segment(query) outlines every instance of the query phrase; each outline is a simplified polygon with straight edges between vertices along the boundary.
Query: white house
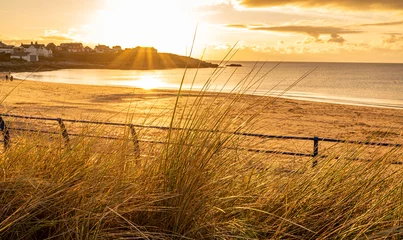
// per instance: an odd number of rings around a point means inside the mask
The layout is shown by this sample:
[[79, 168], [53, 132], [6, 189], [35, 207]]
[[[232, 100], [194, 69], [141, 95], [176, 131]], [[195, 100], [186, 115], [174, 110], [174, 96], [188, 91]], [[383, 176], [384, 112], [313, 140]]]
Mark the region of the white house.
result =
[[78, 52], [84, 52], [84, 48], [82, 43], [61, 43], [60, 46], [61, 51], [65, 51], [77, 53]]
[[105, 45], [101, 45], [99, 43], [96, 47], [95, 45], [94, 51], [95, 49], [96, 53], [107, 53], [111, 51], [110, 47]]
[[94, 50], [88, 46], [87, 46], [84, 48], [84, 52], [90, 53], [88, 52], [94, 52]]
[[22, 59], [29, 62], [37, 62], [39, 59], [37, 54], [32, 52], [16, 52], [11, 55], [12, 60], [13, 59]]
[[0, 47], [0, 52], [7, 53], [13, 54], [11, 53], [13, 53], [13, 48], [15, 47], [11, 46], [7, 46], [9, 47]]
[[32, 41], [31, 44], [21, 44], [21, 47], [25, 49], [25, 52], [28, 52], [33, 53], [39, 56], [48, 57], [52, 57], [53, 53], [51, 49], [47, 49], [44, 44], [39, 44], [36, 42], [35, 41], [35, 45]]

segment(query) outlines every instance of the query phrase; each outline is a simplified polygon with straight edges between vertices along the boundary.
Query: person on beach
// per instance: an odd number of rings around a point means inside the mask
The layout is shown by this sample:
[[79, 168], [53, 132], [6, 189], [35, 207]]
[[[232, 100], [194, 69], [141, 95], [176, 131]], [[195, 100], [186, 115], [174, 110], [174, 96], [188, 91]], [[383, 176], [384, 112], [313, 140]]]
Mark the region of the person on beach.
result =
[[8, 79], [8, 75], [6, 73], [5, 78], [7, 81]]
[[13, 76], [11, 74], [10, 79], [10, 81], [13, 81]]

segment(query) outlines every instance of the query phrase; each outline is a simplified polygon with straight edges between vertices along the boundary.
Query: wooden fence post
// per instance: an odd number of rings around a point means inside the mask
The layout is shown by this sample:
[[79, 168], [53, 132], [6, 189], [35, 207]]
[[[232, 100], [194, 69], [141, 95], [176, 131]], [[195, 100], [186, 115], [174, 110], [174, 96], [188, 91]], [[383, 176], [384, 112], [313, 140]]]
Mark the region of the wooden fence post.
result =
[[312, 167], [315, 167], [318, 163], [318, 161], [316, 157], [318, 156], [319, 144], [319, 139], [316, 135], [314, 138], [313, 152], [313, 156], [312, 154], [313, 158]]
[[61, 118], [57, 118], [57, 121], [60, 127], [61, 133], [63, 137], [65, 140], [65, 146], [68, 146], [69, 145], [69, 141], [70, 141], [68, 133], [66, 128]]
[[7, 128], [6, 124], [1, 116], [0, 117], [0, 132], [1, 130], [3, 134], [3, 138], [4, 148], [6, 150], [10, 147], [10, 143], [11, 141], [8, 126]]
[[138, 137], [134, 127], [131, 123], [130, 125], [129, 125], [132, 137], [132, 139], [134, 146], [134, 153], [136, 158], [139, 158], [140, 156], [140, 149]]

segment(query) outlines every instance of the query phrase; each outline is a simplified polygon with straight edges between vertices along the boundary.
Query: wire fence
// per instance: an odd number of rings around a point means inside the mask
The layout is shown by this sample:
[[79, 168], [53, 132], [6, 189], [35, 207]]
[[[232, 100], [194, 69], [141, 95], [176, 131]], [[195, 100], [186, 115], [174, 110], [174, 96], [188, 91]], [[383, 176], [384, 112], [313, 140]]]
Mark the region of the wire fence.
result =
[[[64, 144], [67, 148], [70, 143], [70, 136], [90, 137], [114, 140], [130, 140], [133, 144], [134, 157], [140, 157], [140, 142], [156, 144], [168, 144], [164, 141], [141, 139], [139, 138], [135, 128], [143, 128], [164, 130], [168, 130], [171, 128], [164, 126], [120, 123], [113, 122], [95, 121], [71, 119], [53, 118], [30, 116], [26, 116], [11, 114], [0, 114], [0, 131], [2, 132], [3, 140], [0, 140], [3, 144], [6, 151], [11, 147], [11, 139], [10, 130], [51, 134], [58, 134], [62, 136], [64, 140]], [[277, 154], [308, 157], [312, 157], [312, 167], [315, 167], [318, 163], [318, 157], [324, 157], [324, 155], [319, 155], [319, 142], [342, 143], [364, 145], [390, 147], [402, 147], [402, 144], [396, 143], [390, 143], [370, 141], [363, 141], [345, 140], [329, 138], [296, 136], [292, 136], [272, 135], [252, 133], [242, 132], [234, 132], [213, 130], [197, 129], [175, 128], [175, 127], [170, 130], [187, 130], [203, 132], [217, 132], [236, 135], [266, 139], [296, 140], [313, 141], [312, 152], [306, 153], [288, 151], [284, 151], [243, 147], [225, 147], [226, 149], [235, 150], [239, 150], [258, 153]], [[66, 122], [73, 123], [94, 124], [108, 126], [125, 127], [129, 129], [131, 137], [130, 139], [122, 137], [112, 136], [103, 136], [101, 135], [69, 133], [65, 124]], [[56, 121], [59, 127], [59, 131], [40, 130], [36, 130], [28, 128], [17, 127], [13, 127], [2, 118], [4, 117], [30, 120], [49, 121]], [[398, 164], [403, 164], [402, 162], [394, 162]]]

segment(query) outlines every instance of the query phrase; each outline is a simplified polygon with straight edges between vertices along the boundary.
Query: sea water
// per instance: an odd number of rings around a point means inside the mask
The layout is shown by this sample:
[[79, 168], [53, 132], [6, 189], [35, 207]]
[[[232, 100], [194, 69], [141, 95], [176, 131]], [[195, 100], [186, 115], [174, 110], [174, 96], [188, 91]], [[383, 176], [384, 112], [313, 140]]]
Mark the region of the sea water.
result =
[[243, 67], [230, 67], [223, 63], [221, 68], [191, 69], [143, 70], [118, 70], [96, 69], [66, 69], [54, 71], [29, 73], [18, 73], [13, 75], [18, 78], [37, 81], [79, 84], [137, 87], [148, 89], [179, 89], [180, 82], [184, 77], [184, 89], [198, 90], [205, 89], [210, 91], [233, 92], [239, 92], [247, 94], [276, 96], [302, 100], [380, 107], [403, 108], [403, 64], [365, 63], [341, 63], [275, 62], [237, 62]]

